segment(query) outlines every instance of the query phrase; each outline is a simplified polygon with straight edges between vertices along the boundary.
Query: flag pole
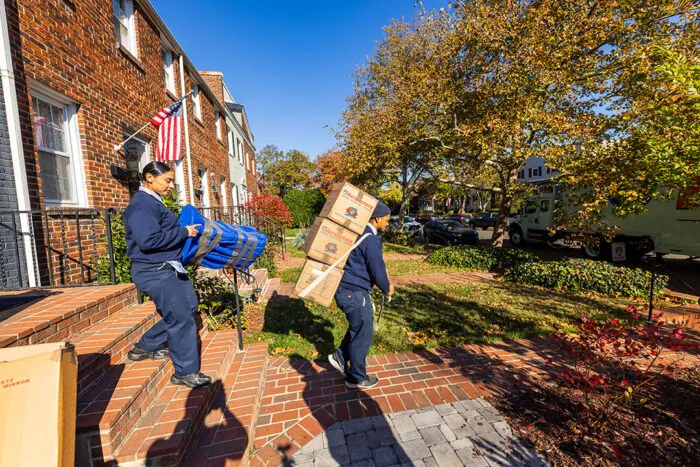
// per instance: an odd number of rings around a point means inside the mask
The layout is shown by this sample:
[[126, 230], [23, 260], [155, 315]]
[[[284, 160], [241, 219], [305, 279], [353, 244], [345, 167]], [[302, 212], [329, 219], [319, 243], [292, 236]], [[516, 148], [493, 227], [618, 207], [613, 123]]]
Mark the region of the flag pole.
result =
[[[114, 146], [114, 151], [117, 152], [129, 141], [134, 138], [140, 133], [144, 130], [150, 125], [151, 125], [150, 120], [149, 122], [145, 124], [134, 133], [126, 139], [119, 144]], [[194, 91], [190, 90], [189, 92], [178, 99], [178, 101], [183, 100], [190, 95]]]

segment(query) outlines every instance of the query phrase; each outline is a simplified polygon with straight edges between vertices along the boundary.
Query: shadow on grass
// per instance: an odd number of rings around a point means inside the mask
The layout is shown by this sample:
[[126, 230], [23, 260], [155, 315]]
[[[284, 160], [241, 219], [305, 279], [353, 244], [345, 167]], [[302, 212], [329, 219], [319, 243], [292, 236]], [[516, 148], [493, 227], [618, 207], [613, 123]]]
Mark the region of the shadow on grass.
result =
[[265, 311], [262, 332], [276, 334], [275, 345], [288, 350], [284, 354], [298, 353], [306, 358], [325, 357], [335, 349], [334, 340], [334, 335], [345, 331], [341, 325], [344, 319], [340, 310], [327, 308], [296, 298], [281, 298], [268, 301]]

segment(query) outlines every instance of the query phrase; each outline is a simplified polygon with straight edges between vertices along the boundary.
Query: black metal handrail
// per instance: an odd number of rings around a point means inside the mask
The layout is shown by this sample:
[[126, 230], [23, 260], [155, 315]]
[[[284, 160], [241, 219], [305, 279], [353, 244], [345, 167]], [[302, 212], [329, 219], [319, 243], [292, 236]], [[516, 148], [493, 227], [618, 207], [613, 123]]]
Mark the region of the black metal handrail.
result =
[[[115, 208], [51, 208], [40, 210], [0, 210], [0, 290], [24, 289], [35, 287], [45, 287], [54, 288], [70, 286], [84, 286], [116, 283], [115, 271], [114, 218], [123, 209]], [[281, 254], [286, 252], [285, 230], [283, 225], [246, 206], [201, 208], [202, 214], [208, 218], [238, 225], [248, 225], [278, 240]], [[105, 278], [107, 265], [109, 269], [109, 280]], [[100, 280], [100, 268], [104, 272]]]

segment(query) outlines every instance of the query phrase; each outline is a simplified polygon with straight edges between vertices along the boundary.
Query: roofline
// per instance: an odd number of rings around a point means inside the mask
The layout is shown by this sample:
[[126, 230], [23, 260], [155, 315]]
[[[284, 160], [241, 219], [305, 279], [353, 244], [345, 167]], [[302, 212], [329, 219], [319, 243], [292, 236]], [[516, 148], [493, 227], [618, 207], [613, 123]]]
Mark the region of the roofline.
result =
[[183, 59], [185, 66], [185, 70], [189, 69], [189, 74], [195, 77], [198, 85], [205, 93], [215, 106], [222, 112], [229, 112], [222, 103], [220, 103], [199, 72], [187, 55], [182, 47], [178, 42], [170, 31], [149, 0], [135, 0], [149, 20], [153, 22], [167, 41]]

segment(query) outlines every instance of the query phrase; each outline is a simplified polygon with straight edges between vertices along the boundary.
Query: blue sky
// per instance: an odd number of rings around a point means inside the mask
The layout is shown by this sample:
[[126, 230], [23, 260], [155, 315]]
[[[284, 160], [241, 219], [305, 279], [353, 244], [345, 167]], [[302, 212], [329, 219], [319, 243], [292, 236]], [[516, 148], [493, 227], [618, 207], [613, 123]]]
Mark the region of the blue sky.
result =
[[[377, 41], [383, 37], [383, 26], [388, 25], [392, 18], [411, 18], [415, 11], [414, 0], [277, 1], [207, 0], [196, 2], [181, 0], [150, 0], [198, 70], [223, 72], [226, 83], [237, 102], [245, 105], [258, 151], [266, 144], [275, 144], [283, 150], [298, 149], [305, 151], [313, 158], [334, 145], [334, 138], [325, 126], [335, 127], [345, 106], [345, 98], [352, 93], [352, 71], [373, 52]], [[448, 1], [428, 0], [423, 2], [426, 8], [445, 7]]]

